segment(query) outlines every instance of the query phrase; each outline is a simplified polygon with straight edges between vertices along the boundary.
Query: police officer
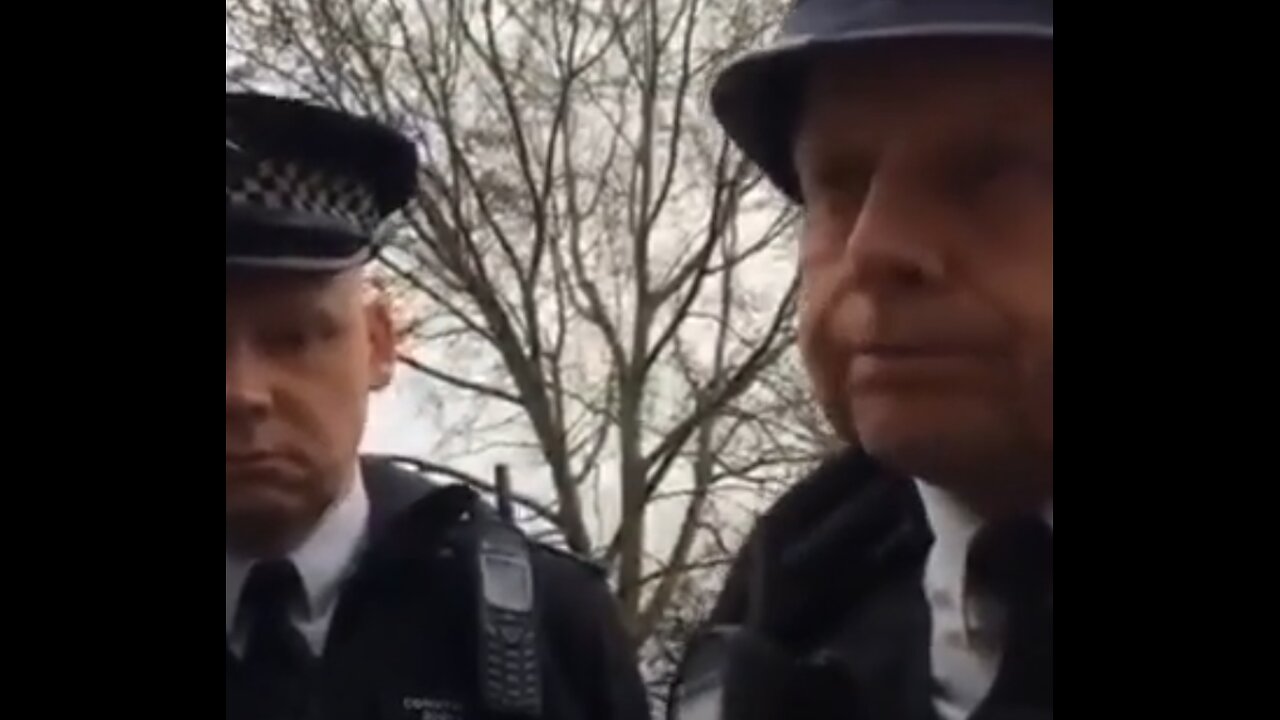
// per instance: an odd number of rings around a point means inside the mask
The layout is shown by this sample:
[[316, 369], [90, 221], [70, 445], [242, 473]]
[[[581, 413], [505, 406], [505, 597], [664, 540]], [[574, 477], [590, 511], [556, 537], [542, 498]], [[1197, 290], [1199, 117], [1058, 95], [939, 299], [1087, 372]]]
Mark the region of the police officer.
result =
[[676, 691], [675, 718], [835, 720], [1052, 718], [1053, 81], [1051, 0], [800, 0], [790, 9], [780, 43], [729, 66], [713, 89], [714, 108], [730, 136], [806, 214], [799, 250], [804, 283], [801, 343], [818, 401], [850, 447], [799, 484], [759, 523], [735, 566], [705, 632], [693, 642]]
[[565, 720], [645, 720], [647, 698], [606, 586], [586, 565], [530, 542], [491, 512], [467, 488], [434, 488], [417, 474], [357, 456], [370, 393], [389, 384], [395, 360], [393, 327], [386, 305], [366, 292], [361, 267], [374, 253], [372, 238], [380, 222], [407, 202], [415, 189], [416, 153], [409, 141], [379, 124], [299, 102], [257, 95], [226, 95], [226, 699], [229, 720], [472, 720], [494, 718]]

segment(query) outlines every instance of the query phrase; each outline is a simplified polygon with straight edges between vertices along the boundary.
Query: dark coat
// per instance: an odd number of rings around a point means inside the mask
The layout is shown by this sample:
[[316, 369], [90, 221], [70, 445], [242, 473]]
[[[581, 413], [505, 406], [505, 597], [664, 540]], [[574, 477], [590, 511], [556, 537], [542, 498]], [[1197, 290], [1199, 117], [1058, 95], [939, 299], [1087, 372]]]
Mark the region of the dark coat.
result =
[[[316, 690], [316, 720], [491, 720], [480, 710], [477, 587], [474, 566], [474, 524], [465, 520], [471, 512], [486, 512], [473, 492], [460, 488], [435, 490], [420, 477], [386, 463], [365, 462], [364, 475], [371, 507], [369, 548], [343, 592], [329, 637]], [[586, 564], [542, 546], [535, 546], [532, 560], [538, 596], [544, 720], [649, 720], [646, 694], [612, 598], [603, 579]], [[251, 720], [239, 709], [247, 689], [238, 676], [235, 660], [227, 654], [227, 719]]]
[[[794, 720], [938, 720], [932, 703], [933, 684], [930, 660], [931, 616], [923, 588], [924, 563], [934, 540], [917, 489], [909, 479], [893, 476], [864, 454], [850, 451], [828, 462], [794, 488], [758, 524], [733, 568], [709, 624], [744, 628], [725, 662], [725, 720], [785, 717]], [[972, 720], [1051, 720], [1053, 714], [1014, 715], [999, 708], [982, 707]]]

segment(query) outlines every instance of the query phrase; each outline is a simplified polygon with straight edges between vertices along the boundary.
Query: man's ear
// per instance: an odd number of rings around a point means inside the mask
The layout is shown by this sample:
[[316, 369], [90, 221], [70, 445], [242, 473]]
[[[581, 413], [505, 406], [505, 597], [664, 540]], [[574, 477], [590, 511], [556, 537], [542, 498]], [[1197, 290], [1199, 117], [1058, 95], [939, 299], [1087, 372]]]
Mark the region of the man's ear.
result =
[[370, 390], [375, 391], [382, 390], [388, 387], [393, 379], [398, 356], [396, 335], [393, 316], [389, 301], [383, 294], [377, 293], [368, 300], [365, 307], [366, 320], [369, 336]]

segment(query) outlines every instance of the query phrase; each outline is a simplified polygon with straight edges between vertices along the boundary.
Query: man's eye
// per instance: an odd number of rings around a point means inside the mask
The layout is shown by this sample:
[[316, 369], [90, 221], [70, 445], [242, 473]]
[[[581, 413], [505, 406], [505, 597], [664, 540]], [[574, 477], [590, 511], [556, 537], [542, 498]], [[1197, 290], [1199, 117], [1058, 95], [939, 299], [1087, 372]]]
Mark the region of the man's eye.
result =
[[1040, 182], [1052, 182], [1052, 166], [1031, 152], [1020, 148], [1004, 147], [989, 147], [975, 153], [958, 167], [956, 180], [968, 191], [980, 191], [1006, 183], [1019, 184], [1018, 189], [1027, 189]]
[[272, 354], [281, 355], [299, 354], [306, 350], [312, 342], [311, 336], [307, 333], [300, 330], [292, 329], [266, 332], [261, 339], [265, 349]]
[[863, 163], [847, 161], [821, 163], [812, 170], [809, 184], [815, 189], [824, 194], [849, 198], [854, 197], [861, 198], [869, 187], [872, 174], [870, 167]]
[[802, 188], [810, 227], [805, 234], [805, 243], [809, 249], [821, 252], [832, 250], [832, 242], [843, 244], [845, 233], [861, 212], [871, 185], [873, 173], [868, 167], [853, 163], [826, 163], [812, 168], [812, 173], [806, 178]]

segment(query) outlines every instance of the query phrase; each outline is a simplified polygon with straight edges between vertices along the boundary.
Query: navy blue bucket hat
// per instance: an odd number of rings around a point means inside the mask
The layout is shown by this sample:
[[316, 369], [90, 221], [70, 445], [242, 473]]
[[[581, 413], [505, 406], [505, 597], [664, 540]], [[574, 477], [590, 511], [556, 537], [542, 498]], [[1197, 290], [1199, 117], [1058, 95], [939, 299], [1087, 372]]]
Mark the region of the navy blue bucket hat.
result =
[[742, 56], [725, 69], [712, 87], [712, 104], [716, 117], [739, 148], [764, 171], [773, 183], [793, 200], [802, 201], [791, 157], [791, 145], [805, 69], [815, 54], [824, 50], [851, 48], [909, 40], [942, 39], [1015, 40], [1053, 42], [1053, 0], [797, 0], [785, 19], [780, 36], [773, 46]]

